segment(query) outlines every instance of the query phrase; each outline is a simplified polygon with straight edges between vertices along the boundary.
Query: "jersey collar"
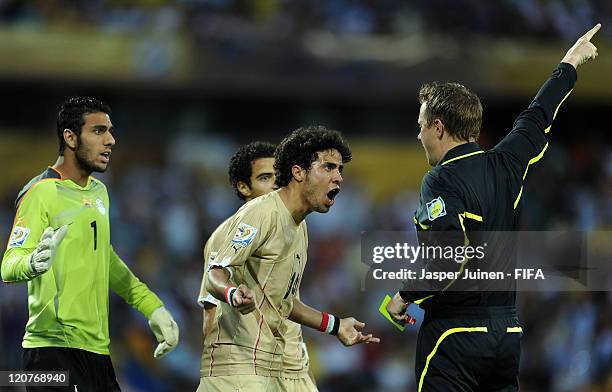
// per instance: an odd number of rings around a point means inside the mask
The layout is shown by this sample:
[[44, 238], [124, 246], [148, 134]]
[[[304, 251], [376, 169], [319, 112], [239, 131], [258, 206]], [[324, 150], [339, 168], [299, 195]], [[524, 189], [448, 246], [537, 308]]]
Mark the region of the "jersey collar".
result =
[[477, 143], [473, 142], [469, 142], [457, 146], [449, 150], [444, 156], [438, 163], [437, 166], [441, 166], [454, 161], [478, 154], [482, 153], [484, 152]]
[[94, 182], [93, 176], [89, 176], [85, 185], [86, 186], [81, 186], [75, 182], [71, 179], [68, 179], [64, 178], [66, 184], [67, 184], [72, 188], [80, 190], [89, 190], [92, 186]]

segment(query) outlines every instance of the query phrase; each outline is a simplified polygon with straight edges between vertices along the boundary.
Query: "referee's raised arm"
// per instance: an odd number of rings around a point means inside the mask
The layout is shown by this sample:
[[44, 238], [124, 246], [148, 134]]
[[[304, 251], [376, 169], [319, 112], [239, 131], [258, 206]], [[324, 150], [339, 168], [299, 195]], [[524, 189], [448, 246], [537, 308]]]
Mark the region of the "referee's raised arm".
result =
[[548, 137], [551, 131], [553, 122], [560, 108], [572, 92], [577, 78], [576, 68], [597, 56], [597, 48], [589, 41], [600, 28], [602, 24], [598, 24], [579, 38], [576, 42], [568, 51], [559, 64], [544, 83], [527, 109], [522, 112], [516, 120], [510, 133], [493, 148], [508, 157], [508, 165], [520, 179], [517, 186], [514, 208], [516, 208], [522, 193], [522, 184], [526, 177], [530, 165], [535, 163], [541, 159], [548, 147]]

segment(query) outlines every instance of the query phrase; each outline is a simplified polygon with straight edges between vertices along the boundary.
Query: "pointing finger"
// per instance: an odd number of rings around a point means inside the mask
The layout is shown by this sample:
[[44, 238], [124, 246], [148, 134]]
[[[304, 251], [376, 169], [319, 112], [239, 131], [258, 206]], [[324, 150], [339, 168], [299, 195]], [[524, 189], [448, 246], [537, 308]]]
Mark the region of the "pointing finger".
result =
[[584, 34], [583, 38], [584, 38], [588, 41], [590, 41], [593, 36], [598, 32], [601, 27], [601, 23], [598, 23], [590, 30]]

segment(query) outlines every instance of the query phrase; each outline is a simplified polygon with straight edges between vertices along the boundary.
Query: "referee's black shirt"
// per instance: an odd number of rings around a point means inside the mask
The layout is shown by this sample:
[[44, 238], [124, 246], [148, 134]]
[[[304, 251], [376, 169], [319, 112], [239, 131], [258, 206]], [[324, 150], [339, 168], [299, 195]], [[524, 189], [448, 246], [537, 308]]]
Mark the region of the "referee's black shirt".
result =
[[[516, 120], [510, 133], [490, 151], [483, 151], [477, 143], [466, 143], [449, 150], [436, 166], [423, 177], [419, 206], [415, 213], [414, 219], [420, 243], [427, 243], [430, 235], [436, 232], [454, 233], [461, 236], [461, 242], [477, 232], [489, 232], [512, 231], [516, 229], [521, 207], [521, 200], [524, 182], [531, 165], [541, 159], [548, 146], [548, 138], [552, 123], [560, 106], [571, 92], [577, 78], [576, 70], [570, 64], [560, 63], [543, 85], [527, 109], [522, 112]], [[404, 300], [417, 303], [431, 315], [459, 307], [515, 306], [515, 290], [505, 291], [453, 291], [453, 286], [425, 290], [416, 281], [406, 283], [405, 290], [399, 293]], [[437, 270], [435, 265], [427, 265], [426, 269]]]

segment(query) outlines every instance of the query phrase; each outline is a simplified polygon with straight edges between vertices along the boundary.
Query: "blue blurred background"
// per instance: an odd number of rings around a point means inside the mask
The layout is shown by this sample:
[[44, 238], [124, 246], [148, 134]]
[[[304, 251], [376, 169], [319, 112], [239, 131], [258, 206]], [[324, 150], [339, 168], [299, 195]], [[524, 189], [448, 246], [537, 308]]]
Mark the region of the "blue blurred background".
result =
[[[14, 198], [22, 185], [56, 160], [55, 115], [60, 102], [74, 95], [93, 95], [111, 104], [117, 140], [109, 172], [99, 176], [111, 190], [112, 239], [116, 250], [140, 278], [161, 296], [181, 327], [181, 346], [161, 361], [153, 360], [154, 339], [144, 318], [112, 293], [111, 298], [111, 353], [123, 391], [194, 391], [198, 383], [201, 346], [201, 311], [196, 302], [202, 270], [201, 249], [211, 231], [240, 205], [227, 181], [228, 159], [239, 145], [256, 139], [277, 142], [299, 125], [322, 124], [342, 131], [353, 148], [354, 160], [346, 167], [344, 187], [330, 214], [309, 216], [310, 256], [300, 293], [305, 303], [343, 316], [354, 315], [383, 340], [380, 345], [345, 348], [333, 338], [310, 330], [304, 332], [320, 391], [415, 391], [413, 367], [417, 327], [400, 334], [376, 313], [384, 292], [361, 292], [360, 233], [365, 230], [412, 230], [411, 215], [417, 204], [420, 179], [428, 169], [417, 137], [418, 86], [433, 80], [462, 82], [481, 95], [485, 112], [480, 144], [488, 149], [501, 138], [575, 39], [598, 21], [604, 25], [594, 41], [600, 52], [596, 62], [581, 67], [577, 87], [558, 115], [545, 158], [530, 173], [524, 195], [523, 229], [535, 230], [610, 230], [612, 226], [612, 141], [607, 117], [612, 109], [612, 2], [605, 0], [418, 0], [407, 2], [392, 0], [230, 0], [122, 1], [0, 0], [0, 245], [2, 251], [11, 228]], [[612, 391], [612, 291], [572, 292], [561, 287], [559, 292], [519, 293], [519, 310], [524, 329], [521, 383], [522, 391]], [[19, 369], [22, 337], [27, 315], [26, 284], [0, 285], [0, 369]]]

